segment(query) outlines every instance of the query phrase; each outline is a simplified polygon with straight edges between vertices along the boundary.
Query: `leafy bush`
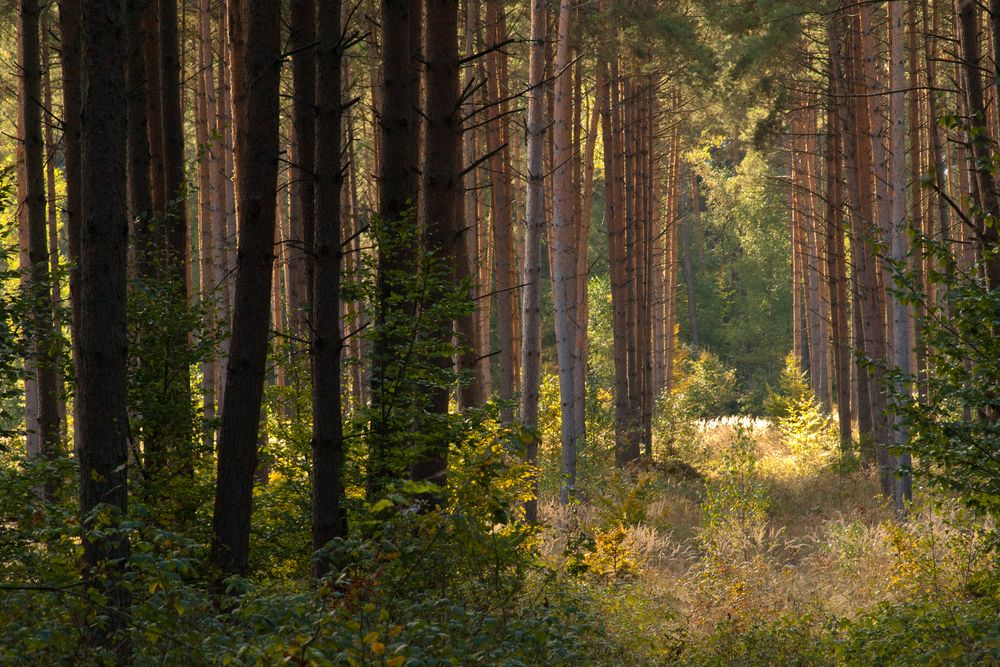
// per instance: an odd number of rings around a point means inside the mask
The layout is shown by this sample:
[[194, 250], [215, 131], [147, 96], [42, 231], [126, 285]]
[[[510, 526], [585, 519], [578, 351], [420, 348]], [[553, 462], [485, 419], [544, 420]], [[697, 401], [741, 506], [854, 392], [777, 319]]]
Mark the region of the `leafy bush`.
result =
[[738, 414], [740, 410], [735, 370], [726, 366], [717, 356], [705, 349], [698, 353], [685, 357], [680, 366], [680, 377], [677, 382], [685, 396], [685, 401], [694, 416], [703, 419]]
[[[1000, 292], [985, 285], [975, 267], [965, 274], [956, 267], [947, 247], [929, 239], [918, 237], [919, 247], [943, 269], [929, 274], [938, 300], [917, 323], [918, 341], [927, 354], [927, 366], [934, 370], [923, 377], [902, 377], [896, 372], [888, 373], [894, 408], [910, 435], [910, 447], [926, 464], [916, 471], [945, 489], [959, 493], [970, 506], [996, 518], [1000, 517], [1000, 395]], [[923, 288], [910, 274], [899, 273], [897, 279], [901, 296], [911, 303], [931, 304]], [[909, 387], [919, 387], [919, 392], [911, 392]]]

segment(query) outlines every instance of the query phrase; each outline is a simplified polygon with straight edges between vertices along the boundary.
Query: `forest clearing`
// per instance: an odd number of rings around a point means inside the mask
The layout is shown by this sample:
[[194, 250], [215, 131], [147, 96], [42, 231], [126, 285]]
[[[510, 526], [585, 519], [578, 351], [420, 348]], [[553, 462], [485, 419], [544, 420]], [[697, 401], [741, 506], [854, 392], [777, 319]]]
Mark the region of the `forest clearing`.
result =
[[363, 666], [1000, 665], [1000, 0], [248, 0], [0, 0], [0, 665], [332, 665]]

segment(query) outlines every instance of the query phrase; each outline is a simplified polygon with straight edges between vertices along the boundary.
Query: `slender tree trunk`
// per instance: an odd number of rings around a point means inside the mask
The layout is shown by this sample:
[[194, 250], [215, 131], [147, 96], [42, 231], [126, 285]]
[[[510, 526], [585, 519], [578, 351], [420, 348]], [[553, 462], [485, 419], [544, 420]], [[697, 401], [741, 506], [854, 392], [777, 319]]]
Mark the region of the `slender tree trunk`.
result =
[[280, 4], [275, 0], [231, 0], [229, 7], [230, 42], [234, 125], [234, 148], [238, 198], [239, 248], [231, 342], [218, 446], [218, 470], [213, 524], [212, 563], [220, 575], [247, 574], [253, 477], [257, 459], [257, 447], [268, 340], [269, 308], [272, 272], [278, 149], [278, 87], [280, 76]]
[[[880, 186], [872, 168], [877, 165], [875, 148], [881, 147], [880, 134], [872, 129], [881, 123], [877, 105], [869, 105], [866, 96], [855, 96], [853, 128], [855, 133], [856, 159], [859, 178], [862, 210], [852, 225], [852, 250], [856, 249], [855, 267], [859, 278], [859, 289], [855, 299], [860, 313], [861, 334], [864, 342], [864, 352], [874, 364], [867, 366], [868, 392], [876, 461], [878, 465], [883, 494], [890, 498], [892, 494], [892, 471], [894, 467], [887, 449], [888, 431], [886, 412], [886, 398], [881, 364], [887, 360], [885, 313], [883, 306], [883, 290], [874, 251], [874, 247], [881, 234], [870, 204], [879, 199]], [[855, 85], [868, 80], [867, 66], [870, 62], [871, 7], [861, 7], [859, 11], [857, 43], [852, 61], [854, 70], [853, 79]], [[882, 196], [883, 206], [877, 210], [883, 211], [886, 201]]]
[[[459, 369], [468, 372], [469, 379], [458, 388], [459, 409], [483, 405], [487, 397], [485, 377], [488, 373], [488, 360], [482, 335], [481, 323], [484, 295], [480, 277], [479, 239], [481, 219], [477, 211], [476, 169], [472, 168], [477, 158], [475, 146], [475, 129], [476, 117], [470, 113], [476, 102], [473, 95], [462, 108], [470, 126], [463, 131], [463, 167], [470, 170], [464, 175], [461, 207], [466, 224], [462, 232], [464, 243], [460, 248], [459, 266], [462, 278], [469, 278], [472, 286], [473, 311], [459, 318], [456, 327], [461, 347], [459, 354]], [[464, 0], [464, 52], [466, 58], [475, 55], [476, 32], [479, 20], [479, 3], [474, 0]], [[472, 91], [477, 68], [469, 66], [466, 71], [462, 89]]]
[[[18, 6], [21, 79], [19, 99], [22, 119], [24, 194], [23, 202], [27, 236], [28, 266], [20, 266], [28, 280], [28, 293], [33, 298], [29, 320], [32, 331], [30, 355], [33, 359], [37, 392], [37, 423], [27, 423], [28, 430], [37, 432], [40, 454], [48, 459], [54, 457], [59, 449], [58, 381], [56, 372], [51, 282], [49, 270], [48, 231], [46, 221], [46, 202], [44, 152], [42, 125], [42, 89], [40, 40], [39, 33], [41, 8], [36, 0], [19, 0]], [[46, 485], [47, 496], [55, 492], [55, 481], [50, 479]]]
[[840, 17], [836, 15], [829, 22], [827, 36], [831, 56], [829, 62], [826, 140], [826, 231], [827, 276], [829, 285], [835, 385], [838, 414], [841, 451], [845, 454], [850, 452], [852, 437], [851, 385], [850, 374], [850, 345], [848, 335], [848, 300], [847, 289], [842, 165], [843, 161], [841, 133], [843, 107], [842, 96], [843, 92], [840, 53]]
[[573, 201], [571, 160], [574, 148], [571, 144], [572, 89], [570, 77], [566, 76], [570, 62], [571, 0], [562, 0], [560, 6], [555, 64], [556, 75], [553, 126], [553, 219], [552, 228], [555, 290], [554, 297], [561, 412], [562, 416], [562, 458], [561, 469], [564, 480], [560, 492], [560, 501], [566, 505], [575, 494], [576, 454], [578, 443], [584, 439], [585, 434], [576, 432], [575, 416], [577, 391], [574, 384], [575, 366], [574, 324], [570, 319], [575, 302], [575, 255], [573, 241]]
[[[517, 349], [515, 345], [516, 275], [515, 269], [512, 206], [512, 186], [506, 158], [510, 158], [506, 142], [509, 133], [506, 112], [508, 105], [503, 99], [506, 82], [501, 81], [506, 59], [502, 49], [495, 49], [488, 58], [489, 116], [496, 117], [487, 124], [487, 151], [493, 156], [489, 159], [492, 228], [494, 244], [496, 287], [496, 319], [499, 345], [498, 356], [499, 364], [498, 387], [500, 400], [510, 401], [514, 400]], [[503, 8], [500, 0], [486, 0], [489, 45], [494, 46], [506, 39], [506, 32], [503, 28]], [[503, 410], [502, 418], [509, 423], [513, 411], [508, 407]]]
[[[892, 260], [900, 267], [904, 267], [909, 255], [906, 202], [906, 157], [905, 92], [904, 8], [901, 2], [892, 2], [888, 4], [890, 41], [890, 156], [889, 186], [891, 193], [890, 252]], [[899, 372], [907, 375], [911, 370], [910, 362], [911, 350], [911, 316], [908, 306], [887, 287], [893, 339], [893, 363]], [[901, 517], [905, 511], [905, 502], [912, 498], [912, 489], [908, 473], [909, 455], [905, 451], [900, 455], [892, 455], [894, 467], [892, 496], [896, 514]], [[893, 442], [898, 447], [905, 447], [908, 436], [900, 418], [896, 416], [893, 431]], [[898, 383], [895, 390], [900, 393], [908, 389], [903, 383]], [[918, 161], [919, 155], [914, 151], [913, 159]]]
[[[179, 293], [174, 297], [182, 302], [188, 295], [187, 252], [187, 228], [185, 199], [185, 166], [181, 68], [179, 48], [177, 0], [158, 0], [159, 7], [160, 85], [160, 104], [162, 116], [162, 133], [164, 190], [167, 198], [164, 210], [168, 253], [168, 265], [172, 270], [171, 274]], [[181, 377], [176, 391], [187, 390], [187, 383]], [[179, 368], [177, 372], [184, 374], [188, 372]]]
[[[60, 275], [59, 219], [55, 171], [55, 158], [57, 149], [52, 122], [45, 122], [47, 217], [52, 313], [53, 319], [52, 326], [56, 335], [53, 340], [54, 363], [56, 376], [57, 406], [60, 444], [66, 443], [68, 437], [64, 369], [64, 350], [61, 333], [61, 321], [56, 310], [62, 303], [62, 289]], [[42, 33], [42, 79], [44, 108], [51, 111], [53, 107], [51, 72], [49, 12], [42, 13], [41, 27]]]
[[[147, 0], [142, 6], [142, 12], [146, 89], [147, 127], [151, 169], [151, 194], [153, 218], [161, 218], [166, 210], [167, 198], [164, 165], [162, 91], [160, 38], [161, 40], [159, 0]], [[139, 248], [147, 253], [150, 272], [156, 247], [154, 239], [150, 237], [145, 248]]]
[[[961, 28], [962, 63], [968, 99], [970, 124], [974, 127], [970, 134], [971, 152], [974, 159], [976, 177], [984, 215], [996, 220], [1000, 218], [1000, 193], [991, 167], [992, 159], [989, 132], [976, 130], [986, 124], [986, 107], [980, 70], [981, 57], [979, 47], [979, 26], [977, 6], [973, 0], [959, 0], [959, 20]], [[1000, 242], [1000, 231], [995, 224], [980, 224], [977, 230], [977, 244], [988, 250], [994, 250]], [[991, 290], [1000, 288], [1000, 253], [982, 253], [988, 258], [985, 264], [987, 276]]]
[[[199, 0], [199, 47], [198, 56], [199, 74], [197, 83], [196, 134], [200, 157], [199, 171], [198, 206], [200, 280], [200, 293], [203, 304], [211, 304], [216, 283], [214, 253], [215, 206], [214, 175], [217, 170], [212, 155], [211, 141], [212, 137], [211, 126], [214, 113], [214, 68], [211, 46], [211, 16], [209, 0]], [[216, 411], [216, 371], [214, 358], [207, 358], [202, 364], [202, 403], [203, 415], [206, 420], [214, 420]], [[214, 330], [215, 315], [210, 312], [204, 325], [209, 332]], [[210, 446], [215, 443], [211, 430], [206, 429], [205, 442]]]
[[699, 190], [699, 176], [692, 170], [690, 181], [691, 185], [692, 215], [684, 225], [685, 231], [684, 235], [685, 247], [682, 249], [686, 289], [688, 316], [692, 350], [698, 352], [700, 345], [697, 316], [695, 288], [692, 256], [694, 249], [692, 227], [701, 227], [701, 196]]
[[128, 116], [127, 139], [127, 172], [129, 213], [135, 233], [136, 258], [144, 272], [148, 265], [147, 252], [151, 240], [149, 236], [149, 219], [152, 213], [151, 184], [151, 162], [147, 123], [147, 82], [146, 65], [143, 47], [146, 35], [146, 26], [143, 18], [144, 4], [142, 0], [126, 0], [127, 21], [126, 42], [127, 112]]
[[292, 205], [297, 215], [293, 216], [288, 252], [293, 282], [294, 299], [287, 305], [292, 315], [292, 328], [294, 335], [302, 337], [307, 331], [307, 308], [313, 283], [311, 261], [314, 230], [316, 224], [314, 182], [316, 150], [316, 22], [317, 12], [315, 0], [291, 0], [290, 5], [289, 49], [293, 52], [292, 71], [294, 98], [293, 109], [293, 142], [294, 146], [293, 179], [291, 191]]
[[[531, 0], [531, 22], [529, 66], [529, 85], [527, 119], [527, 172], [528, 182], [525, 213], [526, 225], [522, 311], [522, 383], [520, 413], [521, 422], [530, 439], [526, 444], [525, 459], [533, 467], [537, 462], [539, 438], [537, 433], [541, 361], [541, 245], [545, 230], [544, 191], [544, 161], [543, 157], [545, 138], [544, 103], [544, 77], [546, 25], [544, 0]], [[533, 523], [537, 521], [537, 481], [532, 477], [532, 497], [525, 505], [526, 521]]]
[[[347, 524], [343, 479], [344, 451], [341, 397], [341, 362], [342, 342], [340, 316], [340, 296], [342, 251], [340, 206], [342, 184], [341, 135], [341, 71], [343, 48], [340, 0], [320, 0], [317, 23], [316, 72], [315, 237], [313, 245], [314, 279], [310, 312], [311, 316], [313, 367], [313, 439], [312, 547], [314, 552], [322, 548], [333, 538], [347, 535]], [[329, 566], [325, 561], [316, 559], [314, 569], [316, 577], [326, 575]]]
[[[70, 289], [72, 358], [75, 362], [78, 357], [78, 348], [80, 324], [80, 293], [79, 264], [81, 248], [81, 226], [82, 206], [81, 139], [82, 95], [81, 70], [81, 0], [59, 0], [59, 21], [63, 103], [63, 148], [66, 191], [65, 203], [69, 269], [68, 280]], [[77, 434], [80, 419], [74, 419], [74, 444], [78, 447], [79, 439]], [[74, 400], [74, 415], [79, 405], [79, 400]]]
[[616, 85], [611, 77], [608, 64], [601, 61], [598, 65], [597, 97], [602, 123], [602, 139], [604, 155], [605, 219], [608, 235], [608, 239], [612, 308], [612, 328], [615, 374], [615, 462], [620, 468], [638, 456], [628, 445], [629, 391], [627, 368], [626, 312], [625, 308], [626, 294], [624, 231], [619, 207], [621, 183], [618, 155], [619, 142], [613, 115], [618, 101], [615, 93]]

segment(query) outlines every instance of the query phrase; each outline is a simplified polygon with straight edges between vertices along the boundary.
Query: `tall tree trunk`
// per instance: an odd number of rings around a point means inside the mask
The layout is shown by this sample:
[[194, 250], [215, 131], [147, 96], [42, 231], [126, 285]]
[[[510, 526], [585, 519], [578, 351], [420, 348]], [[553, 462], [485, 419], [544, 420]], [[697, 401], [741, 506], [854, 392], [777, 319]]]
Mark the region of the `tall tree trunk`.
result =
[[[537, 433], [541, 361], [541, 245], [545, 230], [543, 153], [545, 140], [544, 91], [545, 39], [546, 35], [545, 0], [531, 0], [531, 23], [529, 65], [529, 85], [527, 119], [527, 173], [528, 181], [525, 218], [526, 224], [522, 311], [522, 380], [520, 414], [521, 422], [530, 439], [527, 443], [525, 457], [528, 464], [534, 466], [537, 462], [539, 438]], [[532, 497], [525, 505], [526, 521], [533, 523], [537, 521], [537, 481], [532, 477]]]
[[[889, 186], [891, 193], [890, 246], [891, 259], [899, 267], [904, 267], [909, 254], [906, 203], [906, 157], [905, 92], [904, 8], [901, 2], [892, 2], [888, 4], [890, 47], [890, 156]], [[908, 307], [887, 285], [893, 340], [891, 348], [893, 355], [892, 363], [901, 374], [910, 373], [911, 342], [911, 315]], [[905, 511], [905, 502], [911, 499], [912, 490], [908, 472], [909, 454], [905, 450], [900, 454], [892, 454], [894, 471], [892, 495], [896, 515], [902, 516]], [[898, 447], [905, 447], [908, 437], [900, 417], [896, 416], [893, 425], [893, 442]], [[896, 392], [901, 393], [908, 389], [903, 383], [897, 383]], [[912, 160], [919, 161], [919, 154], [914, 151]]]
[[150, 217], [152, 213], [151, 184], [151, 162], [147, 123], [147, 82], [146, 65], [143, 47], [146, 35], [143, 17], [144, 3], [140, 0], [126, 0], [127, 22], [126, 42], [127, 112], [128, 116], [127, 139], [127, 171], [129, 214], [134, 224], [137, 260], [145, 260], [146, 247], [151, 241], [148, 235]]
[[294, 98], [293, 109], [293, 181], [291, 191], [292, 205], [297, 215], [293, 215], [288, 251], [295, 299], [287, 305], [291, 313], [292, 330], [295, 336], [303, 336], [307, 330], [307, 308], [313, 283], [311, 261], [315, 222], [315, 203], [314, 182], [316, 150], [316, 22], [317, 12], [315, 0], [291, 0], [290, 7], [289, 49], [293, 52], [292, 71]]
[[[164, 168], [162, 90], [161, 69], [161, 53], [160, 42], [161, 38], [159, 0], [147, 0], [142, 6], [144, 65], [146, 83], [147, 127], [151, 169], [151, 197], [154, 217], [161, 218], [164, 214], [167, 204], [166, 182]], [[139, 250], [146, 253], [150, 272], [157, 245], [151, 236], [145, 243]]]
[[560, 501], [565, 505], [575, 493], [577, 443], [584, 439], [585, 433], [577, 433], [575, 419], [577, 390], [574, 383], [576, 364], [574, 322], [570, 319], [576, 302], [575, 291], [575, 249], [573, 241], [573, 201], [571, 160], [574, 148], [571, 144], [572, 97], [571, 78], [566, 76], [570, 63], [571, 0], [562, 0], [560, 6], [555, 64], [556, 75], [553, 126], [553, 220], [552, 227], [555, 293], [554, 298], [561, 413], [562, 417], [562, 442], [561, 471], [564, 479], [560, 492]]
[[[879, 199], [880, 185], [873, 168], [878, 164], [875, 157], [881, 145], [880, 134], [872, 130], [881, 123], [877, 105], [870, 105], [866, 96], [855, 96], [853, 130], [856, 134], [854, 140], [862, 206], [859, 217], [852, 223], [852, 250], [857, 252], [854, 265], [859, 277], [859, 288], [856, 299], [860, 314], [861, 332], [866, 356], [875, 363], [867, 366], [868, 390], [876, 461], [879, 467], [882, 490], [885, 497], [891, 497], [893, 464], [887, 448], [888, 434], [885, 391], [882, 365], [887, 359], [885, 312], [883, 306], [883, 288], [875, 255], [874, 248], [882, 233], [870, 204]], [[870, 7], [860, 7], [855, 53], [852, 59], [855, 86], [868, 80], [867, 66], [872, 60], [870, 38], [872, 17]], [[884, 211], [886, 202], [884, 195], [878, 212]]]
[[368, 494], [371, 498], [379, 495], [385, 483], [402, 472], [398, 468], [402, 444], [392, 425], [394, 411], [406, 410], [392, 394], [397, 352], [401, 343], [400, 323], [414, 320], [414, 303], [391, 298], [403, 275], [415, 275], [417, 268], [415, 245], [417, 237], [416, 209], [418, 198], [418, 132], [413, 105], [416, 83], [412, 75], [416, 68], [413, 53], [420, 45], [411, 41], [411, 22], [420, 22], [419, 4], [405, 0], [381, 0], [382, 68], [379, 95], [381, 102], [379, 142], [381, 155], [378, 159], [379, 215], [376, 237], [379, 244], [375, 325], [371, 379], [372, 442], [369, 460]]
[[619, 206], [621, 185], [620, 164], [618, 158], [619, 137], [613, 116], [618, 105], [615, 83], [611, 76], [609, 63], [598, 62], [597, 97], [602, 123], [602, 139], [604, 155], [605, 219], [608, 235], [609, 261], [612, 304], [612, 328], [615, 374], [615, 458], [617, 466], [623, 466], [639, 455], [629, 447], [628, 437], [629, 403], [629, 390], [627, 369], [626, 310], [627, 287], [626, 283], [624, 233], [621, 210]]
[[[459, 387], [458, 400], [460, 410], [482, 405], [488, 396], [486, 378], [489, 372], [489, 361], [485, 349], [489, 341], [484, 341], [482, 327], [484, 292], [480, 277], [482, 258], [479, 252], [479, 240], [481, 220], [478, 210], [477, 169], [473, 168], [476, 160], [475, 131], [476, 118], [471, 111], [477, 102], [472, 94], [463, 106], [463, 114], [468, 120], [469, 125], [463, 133], [463, 165], [469, 171], [464, 174], [462, 205], [463, 216], [466, 222], [462, 235], [464, 239], [459, 266], [464, 276], [470, 279], [474, 309], [459, 319], [456, 326], [461, 347], [459, 354], [459, 369], [468, 372], [468, 380]], [[464, 0], [464, 58], [473, 57], [476, 49], [476, 34], [479, 21], [479, 3], [475, 0]], [[463, 90], [471, 92], [475, 85], [476, 67], [468, 66], [463, 83]]]
[[[187, 254], [187, 228], [185, 199], [185, 167], [181, 69], [179, 48], [177, 0], [159, 0], [160, 95], [164, 190], [166, 195], [165, 224], [167, 237], [165, 247], [169, 249], [168, 266], [172, 269], [171, 276], [179, 293], [174, 297], [181, 300], [186, 299], [188, 291]], [[187, 391], [187, 387], [178, 384], [177, 391]], [[182, 374], [188, 371], [178, 369]]]
[[[59, 0], [59, 19], [63, 104], [63, 151], [65, 166], [66, 197], [65, 202], [69, 268], [68, 279], [70, 291], [72, 356], [74, 361], [78, 358], [78, 348], [80, 324], [80, 284], [79, 273], [81, 246], [82, 186], [81, 159], [82, 86], [81, 77], [81, 0]], [[78, 430], [79, 419], [74, 419], [74, 440], [78, 447], [79, 438], [75, 435]], [[79, 405], [78, 399], [74, 404], [74, 413]]]
[[[461, 121], [459, 113], [458, 0], [426, 0], [423, 54], [425, 63], [424, 108], [422, 204], [425, 249], [442, 261], [444, 274], [453, 281], [458, 278], [457, 259], [464, 241], [460, 207], [463, 195], [461, 173]], [[431, 480], [440, 485], [445, 482], [449, 441], [443, 440], [431, 443], [426, 451], [419, 452], [411, 470], [416, 480]], [[431, 389], [428, 410], [437, 415], [447, 415], [449, 393], [446, 386]], [[452, 322], [433, 323], [440, 328], [439, 334], [444, 341], [451, 340]], [[443, 356], [436, 362], [445, 369], [451, 366], [451, 356]], [[445, 298], [446, 294], [431, 294], [431, 299]]]
[[[41, 455], [50, 459], [57, 454], [59, 447], [58, 383], [55, 364], [54, 325], [46, 216], [46, 204], [44, 148], [42, 128], [42, 87], [40, 42], [39, 33], [41, 8], [36, 0], [20, 0], [18, 5], [21, 79], [19, 98], [22, 119], [24, 194], [23, 206], [26, 222], [28, 258], [29, 266], [21, 265], [21, 270], [27, 277], [32, 306], [29, 320], [32, 331], [30, 355], [34, 362], [37, 393], [37, 423], [27, 423], [28, 430], [37, 431]], [[47, 494], [51, 496], [55, 489], [55, 481], [50, 479], [46, 485]]]
[[[342, 251], [340, 202], [342, 185], [341, 134], [341, 71], [343, 48], [340, 0], [321, 0], [318, 4], [316, 67], [315, 239], [313, 245], [314, 279], [311, 308], [313, 379], [312, 403], [313, 411], [312, 453], [313, 457], [312, 546], [314, 553], [334, 538], [347, 535], [347, 520], [343, 483], [344, 450], [341, 397], [341, 363], [342, 341], [340, 317], [340, 296]], [[328, 572], [329, 563], [316, 559], [313, 573], [319, 578]]]
[[[972, 129], [969, 134], [976, 177], [984, 216], [1000, 220], [1000, 193], [991, 167], [992, 161], [989, 133], [985, 131], [986, 107], [980, 70], [981, 57], [979, 47], [979, 23], [976, 3], [972, 0], [959, 0], [959, 20], [961, 28], [962, 63], [967, 92], [969, 117]], [[990, 250], [995, 249], [1000, 241], [1000, 231], [995, 224], [980, 224], [976, 231], [977, 245]], [[986, 272], [991, 290], [1000, 288], [1000, 253], [983, 253], [986, 257]]]
[[683, 259], [687, 301], [687, 307], [692, 350], [698, 352], [700, 345], [697, 316], [695, 288], [692, 256], [694, 251], [693, 234], [693, 227], [701, 227], [701, 196], [699, 190], [699, 176], [693, 170], [690, 178], [692, 206], [692, 215], [684, 224], [684, 238]]
[[[56, 335], [53, 341], [54, 348], [53, 352], [56, 377], [59, 435], [61, 443], [66, 443], [68, 438], [65, 389], [64, 366], [64, 349], [61, 333], [61, 320], [55, 311], [62, 303], [62, 292], [60, 272], [59, 215], [58, 199], [56, 190], [55, 159], [57, 148], [53, 123], [45, 123], [46, 167], [47, 217], [52, 312], [53, 320], [52, 326]], [[42, 15], [41, 25], [42, 35], [42, 79], [44, 109], [53, 110], [53, 101], [51, 75], [51, 59], [49, 14], [46, 10]]]
[[[488, 69], [489, 107], [486, 112], [492, 119], [487, 125], [487, 150], [492, 156], [489, 161], [492, 225], [494, 248], [496, 284], [496, 318], [499, 347], [498, 353], [499, 367], [498, 384], [499, 398], [504, 401], [514, 400], [517, 349], [515, 343], [516, 278], [514, 252], [514, 234], [512, 210], [512, 187], [507, 159], [509, 155], [507, 140], [509, 133], [506, 111], [509, 104], [504, 100], [506, 83], [501, 81], [506, 59], [503, 48], [495, 48], [488, 56]], [[504, 9], [500, 0], [486, 0], [487, 20], [490, 47], [496, 47], [507, 38], [503, 17]], [[502, 419], [509, 422], [513, 411], [508, 407], [502, 411]]]
[[841, 132], [843, 108], [842, 96], [843, 92], [840, 53], [840, 16], [834, 15], [830, 21], [827, 32], [829, 49], [826, 145], [826, 231], [827, 278], [829, 285], [835, 385], [838, 414], [841, 452], [849, 454], [852, 441], [851, 381], [850, 376], [850, 345], [848, 335], [848, 300], [847, 289], [842, 165], [843, 161]]
[[[201, 301], [206, 305], [213, 303], [216, 281], [214, 256], [215, 202], [216, 196], [214, 189], [216, 167], [213, 157], [211, 142], [214, 134], [211, 127], [214, 114], [214, 68], [211, 46], [211, 23], [210, 4], [208, 0], [199, 0], [199, 27], [198, 58], [199, 74], [197, 83], [196, 126], [196, 135], [200, 157], [199, 171], [198, 205], [200, 283]], [[202, 403], [203, 415], [206, 421], [214, 420], [216, 411], [216, 371], [214, 358], [206, 358], [202, 364]], [[213, 331], [215, 316], [210, 311], [204, 325], [209, 332]], [[215, 443], [211, 430], [205, 429], [205, 443], [210, 447]]]
[[253, 477], [257, 459], [257, 446], [269, 331], [269, 307], [272, 273], [278, 150], [278, 88], [280, 77], [280, 4], [275, 0], [231, 0], [229, 7], [230, 43], [239, 247], [231, 343], [218, 445], [218, 457], [211, 560], [220, 575], [247, 574]]
[[[80, 469], [80, 500], [83, 523], [83, 542], [86, 583], [103, 595], [107, 624], [96, 624], [93, 640], [116, 651], [118, 663], [126, 664], [129, 659], [128, 639], [114, 634], [127, 628], [129, 592], [121, 581], [130, 551], [125, 535], [92, 530], [102, 527], [93, 510], [106, 506], [117, 517], [127, 513], [127, 454], [126, 371], [127, 343], [126, 320], [127, 246], [126, 145], [123, 129], [127, 121], [124, 58], [125, 4], [120, 0], [107, 1], [86, 0], [81, 4], [80, 59], [82, 80], [88, 84], [82, 89], [80, 163], [82, 206], [80, 210], [79, 325], [76, 365], [78, 438], [77, 447]], [[107, 646], [112, 636], [119, 644]]]

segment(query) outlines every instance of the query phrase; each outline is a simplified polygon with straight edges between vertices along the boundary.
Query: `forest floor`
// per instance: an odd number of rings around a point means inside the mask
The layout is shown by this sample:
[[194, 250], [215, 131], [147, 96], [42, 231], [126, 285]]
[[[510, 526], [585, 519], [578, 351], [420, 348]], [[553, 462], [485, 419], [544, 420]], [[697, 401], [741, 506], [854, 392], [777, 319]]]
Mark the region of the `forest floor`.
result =
[[[874, 476], [841, 459], [830, 437], [819, 438], [762, 420], [730, 419], [699, 423], [690, 441], [667, 463], [638, 473], [638, 478], [616, 477], [592, 498], [566, 510], [551, 502], [542, 509], [549, 528], [543, 536], [543, 551], [553, 562], [587, 571], [590, 583], [580, 587], [604, 617], [610, 635], [619, 637], [621, 664], [667, 664], [676, 660], [698, 664], [843, 663], [857, 637], [837, 631], [894, 605], [929, 604], [937, 610], [964, 604], [984, 567], [986, 530], [956, 502], [916, 488], [917, 501], [905, 522], [896, 521], [878, 494]], [[840, 658], [835, 660], [823, 641], [839, 641]]]

